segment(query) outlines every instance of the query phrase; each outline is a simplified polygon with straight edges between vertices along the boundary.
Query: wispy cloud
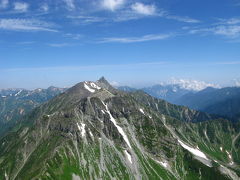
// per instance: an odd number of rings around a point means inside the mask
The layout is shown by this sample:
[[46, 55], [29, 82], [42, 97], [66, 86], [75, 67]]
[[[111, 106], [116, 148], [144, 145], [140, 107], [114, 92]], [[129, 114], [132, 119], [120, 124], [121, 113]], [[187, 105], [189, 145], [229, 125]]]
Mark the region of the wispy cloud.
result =
[[125, 4], [125, 0], [102, 0], [101, 2], [101, 6], [105, 9], [112, 11], [116, 11], [115, 10], [120, 8], [121, 7]]
[[164, 16], [168, 19], [171, 19], [176, 20], [181, 22], [190, 23], [199, 23], [202, 21], [188, 17], [180, 16], [168, 15]]
[[102, 10], [112, 11], [112, 13], [102, 14], [99, 16], [97, 16], [87, 12], [85, 12], [79, 15], [75, 14], [76, 15], [68, 15], [67, 17], [75, 20], [77, 20], [73, 22], [76, 24], [88, 24], [104, 22], [121, 22], [125, 21], [136, 20], [144, 18], [150, 18], [150, 17], [170, 19], [182, 22], [189, 23], [200, 23], [201, 21], [190, 17], [184, 16], [180, 16], [172, 15], [166, 11], [161, 8], [158, 7], [154, 4], [148, 4], [140, 2], [129, 1], [123, 0], [100, 0], [100, 9], [98, 3], [95, 3], [96, 9], [97, 10], [93, 12], [103, 11]]
[[214, 23], [209, 25], [208, 27], [199, 27], [191, 29], [189, 31], [190, 34], [202, 34], [206, 35], [210, 34], [219, 35], [229, 38], [234, 39], [240, 37], [240, 18], [232, 17], [234, 18], [225, 19], [219, 18], [218, 17], [217, 22]]
[[240, 24], [240, 18], [238, 17], [232, 17], [234, 18], [225, 19], [221, 19], [223, 18], [217, 19], [220, 21], [216, 24], [220, 24], [231, 25]]
[[202, 22], [200, 20], [185, 16], [180, 16], [172, 15], [166, 11], [162, 9], [160, 9], [156, 6], [153, 4], [144, 4], [142, 3], [138, 2], [131, 5], [130, 8], [126, 8], [121, 10], [117, 12], [116, 17], [113, 18], [113, 21], [118, 22], [124, 21], [135, 20], [148, 17], [158, 17], [167, 19], [171, 19], [177, 21], [187, 23], [198, 23]]
[[240, 25], [220, 25], [218, 26], [206, 28], [193, 29], [189, 31], [192, 34], [203, 33], [207, 34], [205, 33], [211, 33], [216, 35], [220, 35], [230, 38], [235, 38], [240, 36]]
[[70, 15], [72, 16], [67, 16], [68, 18], [78, 20], [78, 23], [83, 24], [89, 24], [98, 22], [102, 22], [106, 20], [107, 19], [102, 17], [88, 16], [80, 15], [74, 16]]
[[75, 8], [75, 5], [74, 0], [63, 0], [66, 4], [67, 5], [67, 9], [72, 10], [76, 9]]
[[8, 8], [7, 7], [9, 3], [9, 0], [1, 0], [0, 3], [0, 9], [4, 8]]
[[71, 46], [74, 44], [66, 43], [53, 43], [51, 44], [47, 44], [51, 47], [54, 47], [58, 48]]
[[222, 35], [230, 37], [236, 37], [240, 36], [240, 25], [235, 25], [231, 26], [219, 26], [213, 29], [213, 32], [218, 35]]
[[57, 32], [57, 30], [53, 29], [52, 30], [53, 25], [44, 21], [42, 21], [34, 19], [0, 19], [0, 29], [6, 30], [19, 31], [44, 31]]
[[155, 15], [156, 13], [156, 9], [157, 9], [155, 5], [146, 5], [142, 3], [136, 2], [138, 3], [134, 3], [131, 7], [131, 9], [137, 13], [145, 15]]
[[22, 12], [26, 12], [28, 10], [29, 4], [24, 2], [15, 2], [14, 5], [14, 10], [17, 11]]
[[84, 35], [82, 34], [75, 34], [71, 33], [67, 33], [62, 36], [70, 38], [74, 40], [78, 40], [84, 37]]
[[105, 38], [100, 42], [105, 43], [113, 42], [124, 43], [128, 43], [143, 42], [150, 41], [163, 40], [171, 37], [173, 35], [171, 34], [150, 34], [152, 35], [147, 35], [139, 37], [117, 37]]
[[48, 4], [44, 3], [46, 4], [42, 4], [40, 8], [40, 10], [45, 11], [43, 12], [47, 12], [49, 9], [49, 8]]

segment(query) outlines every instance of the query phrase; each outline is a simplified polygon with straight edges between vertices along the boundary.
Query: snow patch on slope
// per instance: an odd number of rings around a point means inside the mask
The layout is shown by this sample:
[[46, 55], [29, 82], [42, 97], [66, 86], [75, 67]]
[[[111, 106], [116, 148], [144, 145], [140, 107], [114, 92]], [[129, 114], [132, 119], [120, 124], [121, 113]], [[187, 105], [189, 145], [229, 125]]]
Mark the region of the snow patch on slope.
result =
[[127, 150], [124, 150], [124, 152], [130, 163], [132, 164], [132, 158], [130, 154], [129, 154]]
[[230, 158], [230, 163], [228, 164], [233, 165], [234, 163], [232, 159], [232, 155], [227, 151], [226, 150], [229, 160]]
[[90, 129], [89, 128], [89, 133], [91, 137], [94, 137]]
[[109, 114], [110, 118], [110, 119], [117, 129], [118, 131], [122, 136], [124, 140], [131, 149], [131, 146], [127, 136], [121, 127], [118, 125], [117, 124], [116, 120], [114, 119], [109, 110], [107, 105], [102, 102], [106, 109], [106, 112]]
[[85, 83], [84, 84], [85, 90], [86, 88], [89, 92], [94, 93], [95, 91], [95, 90], [91, 88]]
[[155, 160], [164, 167], [167, 168], [168, 164], [167, 161], [161, 161]]
[[17, 96], [23, 91], [21, 89], [19, 92], [14, 95]]
[[3, 175], [5, 175], [5, 179], [7, 180], [8, 178], [8, 176], [5, 170], [5, 174]]
[[144, 116], [145, 114], [145, 113], [141, 107], [139, 110]]
[[82, 122], [80, 127], [79, 123], [77, 123], [78, 128], [81, 133], [81, 136], [84, 137], [86, 133], [85, 127], [87, 125], [83, 123]]
[[182, 147], [190, 152], [194, 155], [202, 158], [206, 160], [209, 160], [204, 153], [197, 149], [195, 149], [183, 143], [182, 141], [178, 140], [178, 141]]
[[90, 85], [92, 88], [99, 90], [102, 88], [98, 86], [94, 83], [92, 82], [91, 82]]
[[227, 151], [226, 152], [228, 156], [230, 160], [231, 158], [232, 160], [232, 158], [231, 154]]

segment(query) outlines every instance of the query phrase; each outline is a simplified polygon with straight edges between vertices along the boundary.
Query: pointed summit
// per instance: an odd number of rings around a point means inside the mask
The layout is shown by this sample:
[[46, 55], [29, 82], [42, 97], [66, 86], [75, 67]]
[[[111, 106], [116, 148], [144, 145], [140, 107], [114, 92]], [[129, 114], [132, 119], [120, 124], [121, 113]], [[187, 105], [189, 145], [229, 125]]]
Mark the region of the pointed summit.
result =
[[110, 85], [108, 81], [106, 80], [104, 76], [102, 76], [97, 82], [103, 83], [107, 85], [107, 84]]
[[96, 81], [98, 82], [96, 82], [99, 86], [108, 90], [111, 92], [116, 92], [116, 89], [112, 87], [110, 83], [104, 78], [106, 77], [102, 77], [98, 80]]
[[68, 102], [61, 105], [61, 107], [65, 107], [68, 108], [70, 103], [72, 104], [76, 103], [80, 100], [90, 97], [101, 97], [101, 100], [111, 97], [117, 94], [119, 91], [113, 88], [103, 76], [102, 78], [95, 82], [91, 81], [84, 81], [77, 84], [70, 88], [66, 91], [61, 96], [57, 97], [58, 99], [58, 101], [62, 101]]

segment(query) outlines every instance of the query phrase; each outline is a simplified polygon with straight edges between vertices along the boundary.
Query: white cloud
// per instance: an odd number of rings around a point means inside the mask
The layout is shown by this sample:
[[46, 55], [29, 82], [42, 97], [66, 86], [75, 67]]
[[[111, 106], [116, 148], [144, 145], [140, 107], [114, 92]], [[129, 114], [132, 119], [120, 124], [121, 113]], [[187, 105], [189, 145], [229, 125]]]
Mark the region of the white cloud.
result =
[[142, 3], [136, 2], [138, 3], [136, 3], [131, 6], [132, 10], [136, 12], [137, 13], [145, 15], [155, 15], [156, 13], [156, 9], [155, 5], [146, 5]]
[[105, 43], [110, 42], [128, 43], [141, 42], [149, 41], [160, 40], [166, 39], [172, 36], [171, 34], [150, 34], [152, 35], [147, 35], [140, 37], [116, 37], [108, 38], [104, 38], [101, 42]]
[[14, 10], [22, 12], [26, 12], [28, 9], [29, 5], [27, 3], [19, 2], [15, 2], [14, 5]]
[[119, 86], [120, 84], [119, 83], [115, 81], [111, 81], [110, 84], [115, 87]]
[[224, 19], [218, 18], [216, 23], [211, 24], [209, 27], [200, 28], [190, 29], [189, 33], [194, 34], [200, 33], [207, 34], [211, 34], [224, 36], [230, 38], [236, 38], [240, 37], [240, 18], [233, 17], [235, 18]]
[[106, 20], [106, 18], [94, 16], [84, 16], [80, 15], [78, 16], [67, 16], [68, 18], [78, 20], [78, 23], [83, 24], [87, 24], [92, 23], [101, 22]]
[[48, 44], [49, 46], [54, 47], [59, 47], [57, 48], [64, 47], [71, 46], [74, 44], [64, 43], [55, 43], [51, 44]]
[[234, 85], [238, 87], [240, 87], [240, 79], [234, 79]]
[[77, 34], [68, 33], [64, 34], [64, 37], [66, 37], [76, 40], [78, 40], [84, 37], [85, 36], [81, 34]]
[[68, 9], [70, 10], [74, 10], [75, 8], [74, 0], [63, 0], [66, 4]]
[[101, 4], [103, 8], [109, 10], [114, 11], [119, 8], [123, 6], [125, 2], [125, 0], [102, 0]]
[[233, 25], [240, 24], [240, 18], [239, 18], [233, 17], [235, 18], [223, 19], [219, 19], [220, 22], [216, 24], [218, 24]]
[[44, 4], [39, 8], [43, 11], [46, 12], [50, 9], [49, 8], [48, 4]]
[[229, 37], [233, 37], [240, 36], [240, 25], [234, 25], [230, 26], [218, 26], [212, 30], [215, 34], [220, 35], [228, 36]]
[[125, 10], [127, 11], [122, 11], [117, 14], [112, 20], [112, 21], [116, 22], [127, 21], [131, 20], [135, 20], [145, 17], [139, 14], [134, 13], [131, 11], [129, 11]]
[[7, 7], [9, 3], [9, 1], [7, 0], [1, 0], [0, 3], [0, 8], [7, 8]]
[[200, 23], [200, 21], [199, 20], [188, 17], [177, 16], [169, 15], [165, 17], [168, 19], [171, 19], [176, 20], [181, 22], [190, 23]]
[[220, 88], [220, 86], [215, 84], [207, 83], [203, 81], [192, 80], [188, 79], [182, 79], [172, 78], [170, 82], [167, 84], [172, 84], [179, 85], [181, 88], [190, 90], [199, 91], [204, 89], [208, 87], [219, 88]]
[[58, 31], [50, 28], [53, 26], [53, 25], [43, 21], [41, 21], [34, 19], [0, 19], [0, 29], [6, 30], [19, 31], [45, 31], [56, 32]]
[[235, 38], [240, 36], [240, 25], [218, 25], [218, 26], [206, 28], [194, 29], [193, 29], [189, 31], [191, 34], [204, 33], [211, 33], [216, 35], [220, 35], [230, 38]]

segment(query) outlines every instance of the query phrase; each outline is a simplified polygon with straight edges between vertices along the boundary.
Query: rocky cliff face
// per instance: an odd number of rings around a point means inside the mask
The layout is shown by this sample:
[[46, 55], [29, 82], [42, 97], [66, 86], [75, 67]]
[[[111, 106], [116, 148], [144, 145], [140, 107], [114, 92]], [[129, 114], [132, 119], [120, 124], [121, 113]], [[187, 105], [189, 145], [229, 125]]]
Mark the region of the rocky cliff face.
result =
[[[82, 82], [37, 108], [31, 113], [4, 137], [0, 139], [0, 179], [118, 179], [205, 179], [236, 179], [239, 175], [239, 125], [233, 126], [229, 121], [223, 120], [209, 121], [211, 116], [172, 105], [167, 105], [141, 93], [135, 94], [125, 93], [112, 88], [105, 79], [101, 78], [98, 82]], [[197, 118], [207, 118], [206, 122], [192, 124]]]

